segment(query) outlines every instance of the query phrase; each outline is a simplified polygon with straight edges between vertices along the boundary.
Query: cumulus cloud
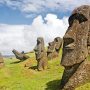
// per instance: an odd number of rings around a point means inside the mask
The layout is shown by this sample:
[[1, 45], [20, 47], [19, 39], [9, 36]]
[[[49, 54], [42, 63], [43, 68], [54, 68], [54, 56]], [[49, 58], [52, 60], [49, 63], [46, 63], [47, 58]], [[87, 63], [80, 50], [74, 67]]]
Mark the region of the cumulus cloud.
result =
[[12, 50], [12, 49], [16, 48], [14, 49], [21, 50], [21, 47], [23, 49], [24, 48], [25, 50], [26, 47], [23, 36], [23, 34], [22, 30], [24, 29], [24, 25], [14, 25], [0, 24], [0, 51], [4, 54], [10, 54]]
[[33, 50], [33, 49], [35, 46], [37, 37], [43, 37], [45, 41], [45, 45], [46, 44], [51, 41], [56, 37], [59, 36], [59, 37], [63, 37], [64, 34], [68, 26], [68, 17], [63, 17], [62, 19], [58, 19], [56, 15], [52, 14], [47, 14], [45, 18], [41, 18], [43, 17], [40, 15], [36, 17], [33, 21], [31, 25], [14, 25], [0, 24], [0, 50], [3, 54], [12, 54], [11, 50], [14, 49], [16, 49], [20, 51], [25, 50], [23, 51], [28, 51]]
[[[54, 38], [58, 36], [63, 37], [64, 34], [68, 26], [68, 17], [65, 17], [65, 16], [61, 19], [58, 18], [57, 15], [52, 14], [48, 14], [48, 12], [52, 12], [52, 11], [56, 12], [57, 11], [61, 13], [70, 11], [70, 12], [75, 8], [81, 5], [90, 5], [90, 0], [0, 0], [0, 6], [4, 5], [9, 7], [13, 9], [17, 9], [19, 10], [26, 15], [27, 18], [30, 18], [35, 17], [31, 25], [16, 25], [0, 24], [0, 51], [4, 54], [12, 54], [11, 51], [11, 50], [15, 48], [16, 49], [20, 51], [24, 50], [25, 51], [29, 51], [33, 49], [36, 43], [36, 41], [37, 37], [42, 36], [44, 39], [46, 44], [54, 39]], [[42, 13], [46, 13], [47, 14], [45, 18], [41, 17]]]
[[35, 14], [39, 14], [43, 12], [47, 12], [49, 10], [50, 11], [54, 11], [58, 10], [60, 12], [68, 11], [72, 11], [75, 7], [77, 7], [81, 5], [87, 5], [85, 4], [90, 5], [90, 0], [0, 0], [0, 3], [4, 5], [4, 4], [8, 6], [9, 7], [13, 8], [14, 9], [18, 9], [23, 12], [26, 13], [28, 13], [33, 14], [31, 13]]
[[[24, 31], [25, 35], [24, 35], [26, 39], [25, 40], [27, 41], [28, 45], [29, 47], [31, 45], [34, 49], [34, 45], [35, 47], [37, 37], [43, 37], [45, 41], [45, 45], [46, 44], [51, 41], [53, 41], [54, 38], [58, 36], [60, 37], [64, 37], [62, 36], [64, 35], [66, 30], [68, 26], [68, 17], [64, 17], [63, 19], [58, 19], [56, 15], [51, 14], [47, 14], [47, 15], [43, 20], [42, 16], [39, 16], [35, 18], [33, 22], [30, 26], [26, 27]], [[29, 40], [31, 43], [28, 42]]]

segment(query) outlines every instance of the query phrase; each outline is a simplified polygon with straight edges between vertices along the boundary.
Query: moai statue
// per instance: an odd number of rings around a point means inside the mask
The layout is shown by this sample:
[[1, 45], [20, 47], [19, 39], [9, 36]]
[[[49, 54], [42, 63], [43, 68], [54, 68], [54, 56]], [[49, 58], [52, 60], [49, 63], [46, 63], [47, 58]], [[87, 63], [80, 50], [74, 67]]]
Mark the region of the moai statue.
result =
[[47, 52], [47, 55], [48, 59], [52, 59], [58, 57], [60, 49], [62, 45], [62, 39], [60, 37], [56, 37], [53, 42], [47, 43], [49, 44]]
[[42, 37], [38, 37], [37, 40], [37, 44], [35, 48], [34, 49], [36, 57], [37, 63], [37, 67], [39, 71], [43, 70], [47, 68], [47, 56], [44, 45], [44, 41]]
[[89, 29], [88, 38], [88, 44], [87, 42], [88, 46], [88, 53], [90, 57], [90, 31]]
[[0, 67], [1, 69], [4, 65], [4, 62], [3, 57], [0, 52]]
[[21, 54], [25, 54], [24, 50], [23, 52], [22, 50]]
[[52, 59], [56, 57], [57, 57], [57, 52], [55, 55], [55, 42], [54, 41], [52, 42], [47, 43], [49, 44], [47, 52], [47, 55], [48, 59]]
[[90, 63], [87, 59], [88, 55], [88, 35], [90, 28], [90, 6], [84, 5], [82, 6], [81, 6], [77, 8], [73, 11], [71, 16], [69, 18], [69, 26], [63, 38], [63, 52], [62, 56], [61, 65], [64, 66], [65, 69], [62, 77], [60, 86], [60, 90], [75, 90], [75, 88], [90, 81]]
[[59, 54], [60, 49], [62, 45], [62, 39], [60, 37], [56, 37], [54, 40], [55, 44], [55, 51]]
[[24, 54], [25, 53], [20, 53], [16, 50], [15, 49], [13, 50], [12, 51], [16, 57], [18, 59], [23, 61], [24, 60], [28, 59], [30, 57]]

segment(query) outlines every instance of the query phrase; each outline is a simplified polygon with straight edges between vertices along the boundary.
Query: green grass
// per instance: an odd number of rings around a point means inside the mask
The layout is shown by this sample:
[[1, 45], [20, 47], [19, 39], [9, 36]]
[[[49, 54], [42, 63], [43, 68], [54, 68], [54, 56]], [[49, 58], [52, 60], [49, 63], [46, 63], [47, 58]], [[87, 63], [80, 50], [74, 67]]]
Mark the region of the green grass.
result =
[[[31, 54], [30, 55], [31, 58], [23, 62], [18, 63], [18, 60], [14, 58], [10, 59], [11, 58], [7, 58], [3, 59], [5, 60], [5, 67], [1, 69], [0, 70], [0, 90], [57, 90], [58, 87], [59, 89], [60, 82], [63, 72], [64, 68], [60, 65], [60, 60], [61, 56], [59, 56], [59, 57], [52, 60], [48, 61], [48, 69], [43, 71], [38, 72], [36, 68], [35, 70], [36, 62], [35, 57], [33, 53]], [[90, 90], [90, 83], [88, 83], [76, 89], [77, 90]], [[25, 64], [29, 62], [31, 65], [32, 69], [27, 67], [24, 67]], [[61, 50], [60, 53], [62, 53]]]
[[[57, 90], [55, 89], [59, 86], [60, 82], [60, 79], [62, 75], [63, 71], [63, 67], [61, 66], [60, 65], [60, 57], [57, 58], [53, 60], [49, 61], [48, 68], [47, 70], [41, 71], [40, 72], [33, 68], [36, 66], [36, 62], [34, 54], [31, 54], [33, 55], [29, 55], [32, 57], [28, 60], [23, 62], [18, 63], [18, 60], [14, 58], [12, 59], [7, 58], [3, 59], [5, 60], [5, 67], [0, 70], [0, 90]], [[28, 67], [24, 67], [24, 64], [28, 62], [27, 61], [30, 62], [31, 62], [32, 66], [33, 69], [29, 69]]]

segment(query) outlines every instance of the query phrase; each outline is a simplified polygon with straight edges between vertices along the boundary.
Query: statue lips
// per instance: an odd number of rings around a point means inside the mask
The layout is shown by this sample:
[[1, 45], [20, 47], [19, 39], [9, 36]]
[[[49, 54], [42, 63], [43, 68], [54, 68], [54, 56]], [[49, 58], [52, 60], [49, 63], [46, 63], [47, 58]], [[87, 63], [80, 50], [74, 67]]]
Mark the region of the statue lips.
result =
[[66, 46], [65, 45], [65, 49], [69, 49], [73, 50], [75, 48], [75, 44], [73, 43], [70, 44]]

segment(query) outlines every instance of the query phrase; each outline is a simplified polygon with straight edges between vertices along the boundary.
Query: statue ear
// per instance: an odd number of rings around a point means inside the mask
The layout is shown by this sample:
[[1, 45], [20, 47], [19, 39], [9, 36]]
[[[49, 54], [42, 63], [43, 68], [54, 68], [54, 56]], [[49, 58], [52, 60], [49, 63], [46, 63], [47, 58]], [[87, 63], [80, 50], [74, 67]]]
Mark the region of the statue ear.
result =
[[69, 26], [72, 26], [74, 20], [78, 20], [80, 24], [81, 23], [84, 22], [88, 20], [83, 14], [82, 14], [77, 13], [73, 14], [69, 17], [68, 22], [69, 22]]

